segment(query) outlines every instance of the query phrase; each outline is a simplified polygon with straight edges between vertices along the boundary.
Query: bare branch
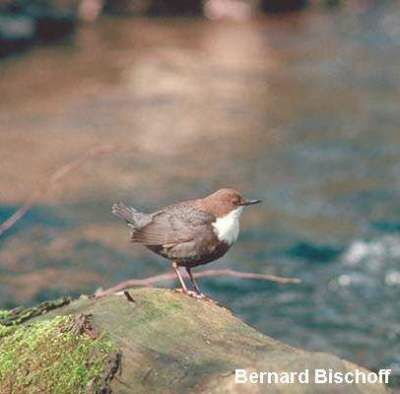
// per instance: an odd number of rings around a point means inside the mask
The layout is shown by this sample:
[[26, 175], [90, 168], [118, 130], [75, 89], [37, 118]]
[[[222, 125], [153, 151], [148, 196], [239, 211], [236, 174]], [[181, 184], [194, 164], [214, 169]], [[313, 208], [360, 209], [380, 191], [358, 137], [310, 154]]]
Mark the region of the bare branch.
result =
[[103, 145], [91, 149], [82, 156], [64, 165], [55, 171], [50, 177], [49, 181], [42, 187], [33, 194], [34, 195], [25, 201], [25, 202], [16, 212], [0, 225], [0, 237], [14, 226], [19, 220], [23, 218], [30, 209], [35, 205], [38, 200], [52, 189], [66, 176], [70, 173], [78, 169], [87, 161], [102, 155], [110, 153], [116, 150], [116, 147], [111, 145]]
[[[293, 278], [281, 277], [273, 275], [242, 272], [236, 271], [229, 269], [221, 269], [219, 270], [207, 270], [196, 273], [193, 274], [195, 278], [208, 277], [214, 277], [225, 276], [246, 279], [269, 281], [281, 284], [296, 284], [301, 283], [301, 280], [297, 278]], [[132, 287], [151, 287], [159, 282], [177, 279], [175, 273], [171, 272], [142, 279], [131, 279], [120, 283], [106, 290], [100, 290], [96, 292], [95, 297], [99, 298], [125, 290]], [[189, 277], [186, 273], [182, 275], [187, 278]]]

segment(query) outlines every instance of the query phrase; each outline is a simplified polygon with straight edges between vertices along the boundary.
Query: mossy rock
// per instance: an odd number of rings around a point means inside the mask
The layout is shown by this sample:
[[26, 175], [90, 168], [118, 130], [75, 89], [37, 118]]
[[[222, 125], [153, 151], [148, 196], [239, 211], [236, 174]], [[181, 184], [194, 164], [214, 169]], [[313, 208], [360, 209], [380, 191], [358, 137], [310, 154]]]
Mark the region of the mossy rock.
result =
[[[161, 289], [138, 289], [130, 291], [133, 302], [122, 296], [111, 296], [95, 300], [82, 298], [17, 325], [0, 326], [0, 393], [82, 393], [86, 392], [119, 393], [319, 393], [386, 393], [385, 385], [375, 384], [330, 385], [300, 384], [279, 385], [257, 384], [234, 384], [234, 369], [241, 368], [251, 371], [301, 371], [307, 369], [323, 368], [346, 372], [361, 368], [330, 354], [306, 352], [289, 346], [265, 336], [233, 316], [230, 311], [209, 301], [197, 300], [169, 290]], [[11, 370], [18, 371], [12, 376]]]

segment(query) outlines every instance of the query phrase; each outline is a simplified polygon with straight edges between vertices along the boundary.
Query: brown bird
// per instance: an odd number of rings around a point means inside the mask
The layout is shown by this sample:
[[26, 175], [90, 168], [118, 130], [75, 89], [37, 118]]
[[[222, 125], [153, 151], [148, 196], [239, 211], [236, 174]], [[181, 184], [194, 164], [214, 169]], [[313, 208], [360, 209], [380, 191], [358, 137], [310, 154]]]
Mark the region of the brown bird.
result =
[[[150, 214], [139, 212], [135, 208], [129, 207], [120, 202], [113, 205], [112, 213], [126, 221], [131, 230], [131, 241], [142, 244], [152, 251], [171, 261], [184, 293], [200, 297], [204, 296], [201, 292], [191, 272], [192, 268], [218, 259], [224, 255], [238, 238], [239, 232], [239, 218], [244, 207], [262, 202], [259, 200], [249, 200], [243, 197], [234, 189], [224, 188], [206, 197], [177, 203]], [[178, 267], [185, 267], [193, 286], [195, 293], [188, 291]]]

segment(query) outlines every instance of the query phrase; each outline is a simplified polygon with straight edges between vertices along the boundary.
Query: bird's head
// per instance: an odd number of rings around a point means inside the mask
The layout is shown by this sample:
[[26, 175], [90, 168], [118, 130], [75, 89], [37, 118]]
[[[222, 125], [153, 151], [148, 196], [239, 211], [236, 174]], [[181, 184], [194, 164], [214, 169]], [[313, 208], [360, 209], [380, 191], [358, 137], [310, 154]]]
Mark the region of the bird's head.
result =
[[223, 217], [229, 214], [234, 211], [240, 213], [244, 207], [256, 204], [261, 202], [261, 200], [252, 199], [248, 199], [242, 196], [237, 190], [230, 188], [223, 188], [208, 196], [203, 199], [206, 210], [212, 213], [217, 217]]

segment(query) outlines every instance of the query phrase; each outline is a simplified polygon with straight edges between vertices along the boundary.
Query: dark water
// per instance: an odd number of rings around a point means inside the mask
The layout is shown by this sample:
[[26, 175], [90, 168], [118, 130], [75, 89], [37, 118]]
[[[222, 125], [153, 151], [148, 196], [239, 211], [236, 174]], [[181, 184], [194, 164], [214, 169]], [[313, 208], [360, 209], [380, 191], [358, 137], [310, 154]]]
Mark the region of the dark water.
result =
[[129, 243], [127, 231], [110, 213], [111, 202], [122, 200], [148, 211], [164, 204], [204, 194], [223, 186], [235, 186], [251, 197], [263, 198], [265, 204], [249, 209], [243, 217], [240, 240], [225, 258], [211, 266], [299, 277], [302, 285], [282, 285], [224, 278], [202, 279], [203, 289], [261, 331], [296, 346], [334, 353], [374, 369], [389, 368], [400, 375], [400, 180], [400, 72], [399, 4], [385, 2], [385, 6], [328, 13], [306, 13], [278, 19], [262, 19], [240, 24], [187, 20], [104, 19], [92, 26], [81, 27], [73, 41], [56, 46], [43, 47], [0, 63], [0, 220], [4, 219], [60, 166], [79, 157], [95, 145], [114, 144], [118, 151], [87, 162], [41, 199], [38, 205], [0, 243], [0, 307], [36, 302], [59, 295], [94, 291], [130, 277], [144, 277], [169, 270], [166, 262]]

